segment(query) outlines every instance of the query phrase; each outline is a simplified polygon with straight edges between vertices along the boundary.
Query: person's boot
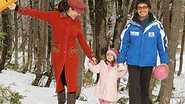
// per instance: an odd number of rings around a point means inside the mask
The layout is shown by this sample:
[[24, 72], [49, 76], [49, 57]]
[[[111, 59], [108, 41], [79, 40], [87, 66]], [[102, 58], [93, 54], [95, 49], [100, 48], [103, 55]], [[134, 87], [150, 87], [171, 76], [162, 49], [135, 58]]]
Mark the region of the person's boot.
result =
[[62, 92], [57, 93], [58, 103], [59, 104], [63, 104], [67, 101], [66, 100], [65, 90], [60, 91]]
[[75, 104], [76, 100], [76, 92], [71, 92], [67, 93], [67, 104]]

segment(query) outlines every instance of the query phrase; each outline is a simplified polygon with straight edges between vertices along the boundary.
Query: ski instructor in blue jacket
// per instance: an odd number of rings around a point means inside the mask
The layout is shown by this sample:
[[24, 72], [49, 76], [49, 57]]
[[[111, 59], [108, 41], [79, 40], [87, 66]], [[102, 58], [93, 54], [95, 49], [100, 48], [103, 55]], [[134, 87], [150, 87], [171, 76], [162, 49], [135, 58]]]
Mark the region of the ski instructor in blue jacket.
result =
[[128, 65], [129, 79], [129, 104], [152, 104], [152, 102], [150, 98], [149, 97], [149, 87], [151, 76], [153, 71], [153, 67], [156, 66], [157, 62], [157, 56], [159, 55], [160, 59], [160, 63], [166, 67], [168, 67], [167, 63], [168, 63], [167, 39], [162, 25], [153, 15], [150, 11], [151, 7], [149, 0], [138, 0], [135, 7], [136, 11], [132, 19], [128, 21], [121, 35], [121, 44], [120, 46], [118, 60], [117, 58], [118, 63], [125, 63], [125, 61]]

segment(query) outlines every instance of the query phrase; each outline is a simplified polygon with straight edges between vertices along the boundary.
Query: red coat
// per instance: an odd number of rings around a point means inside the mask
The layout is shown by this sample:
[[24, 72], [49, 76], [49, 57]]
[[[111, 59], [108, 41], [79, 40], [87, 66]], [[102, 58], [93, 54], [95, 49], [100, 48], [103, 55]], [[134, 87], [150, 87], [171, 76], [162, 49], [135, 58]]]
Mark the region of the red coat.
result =
[[91, 59], [93, 57], [91, 53], [92, 53], [92, 51], [86, 42], [86, 41], [82, 33], [81, 23], [79, 19], [77, 20], [72, 20], [70, 17], [62, 15], [62, 13], [58, 11], [47, 11], [47, 12], [36, 10], [31, 9], [27, 8], [23, 9], [19, 7], [18, 12], [19, 13], [24, 15], [28, 15], [45, 21], [49, 23], [52, 27], [53, 35], [53, 42], [52, 57], [52, 61], [56, 83], [56, 92], [58, 92], [64, 89], [61, 80], [59, 79], [64, 66], [65, 71], [65, 75], [67, 84], [67, 88], [68, 92], [73, 92], [78, 90], [78, 60], [79, 54], [78, 56], [77, 49], [76, 40], [77, 38], [79, 42], [86, 55]]

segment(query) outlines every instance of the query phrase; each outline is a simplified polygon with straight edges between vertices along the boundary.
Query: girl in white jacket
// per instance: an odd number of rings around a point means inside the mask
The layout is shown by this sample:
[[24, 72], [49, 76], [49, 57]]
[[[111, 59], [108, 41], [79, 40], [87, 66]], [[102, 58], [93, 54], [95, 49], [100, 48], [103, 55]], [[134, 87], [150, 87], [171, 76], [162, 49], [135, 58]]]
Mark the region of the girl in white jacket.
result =
[[95, 73], [99, 73], [100, 75], [97, 85], [96, 84], [95, 96], [99, 98], [100, 104], [112, 104], [110, 103], [114, 102], [118, 100], [117, 86], [117, 82], [118, 78], [122, 77], [123, 76], [127, 73], [127, 67], [126, 65], [121, 63], [119, 64], [116, 63], [117, 55], [118, 55], [118, 51], [114, 49], [109, 49], [106, 54], [106, 58], [105, 60], [101, 60], [100, 63], [96, 64], [92, 61], [89, 61], [88, 65], [91, 71]]

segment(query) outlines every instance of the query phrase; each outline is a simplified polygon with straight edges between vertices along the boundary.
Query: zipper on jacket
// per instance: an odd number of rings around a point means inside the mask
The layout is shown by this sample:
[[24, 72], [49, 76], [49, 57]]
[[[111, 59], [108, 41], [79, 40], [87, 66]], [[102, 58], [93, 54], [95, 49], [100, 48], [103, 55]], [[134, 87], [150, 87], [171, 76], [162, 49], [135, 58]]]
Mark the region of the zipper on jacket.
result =
[[140, 54], [138, 62], [138, 65], [141, 65], [142, 59], [142, 52], [143, 48], [142, 45], [143, 47], [142, 43], [142, 39], [144, 34], [143, 35], [144, 31], [144, 29], [145, 28], [141, 27], [142, 31], [140, 38], [140, 52], [139, 50]]

